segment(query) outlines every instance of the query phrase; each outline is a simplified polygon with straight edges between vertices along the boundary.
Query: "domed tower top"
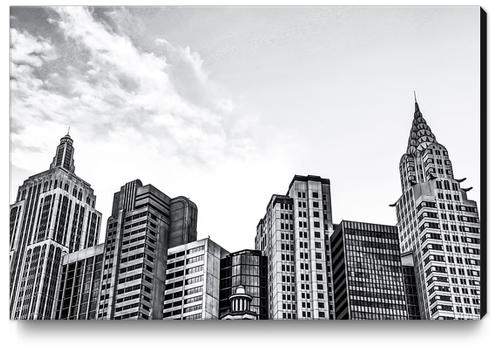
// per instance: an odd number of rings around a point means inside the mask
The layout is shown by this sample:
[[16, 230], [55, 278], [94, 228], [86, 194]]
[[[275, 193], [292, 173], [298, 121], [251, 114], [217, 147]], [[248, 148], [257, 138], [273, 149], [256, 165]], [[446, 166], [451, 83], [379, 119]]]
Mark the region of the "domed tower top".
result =
[[60, 143], [57, 147], [55, 155], [49, 169], [53, 169], [59, 167], [64, 169], [72, 173], [76, 172], [75, 171], [74, 160], [74, 152], [73, 141], [69, 134], [69, 127], [67, 134], [60, 139]]
[[234, 294], [232, 294], [229, 298], [231, 304], [230, 311], [224, 315], [221, 319], [226, 320], [254, 320], [258, 319], [257, 313], [251, 310], [250, 306], [253, 299], [251, 295], [247, 294], [244, 285], [239, 285], [236, 289]]

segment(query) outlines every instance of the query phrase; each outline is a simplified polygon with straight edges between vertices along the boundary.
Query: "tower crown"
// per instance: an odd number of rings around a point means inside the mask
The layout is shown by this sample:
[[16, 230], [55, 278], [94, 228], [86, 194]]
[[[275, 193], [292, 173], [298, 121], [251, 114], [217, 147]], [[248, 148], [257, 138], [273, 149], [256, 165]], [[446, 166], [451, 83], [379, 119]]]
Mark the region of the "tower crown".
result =
[[410, 133], [406, 152], [413, 155], [426, 149], [429, 144], [433, 143], [437, 143], [436, 138], [424, 118], [420, 110], [419, 105], [415, 97], [415, 108], [414, 117]]
[[55, 155], [49, 169], [53, 169], [58, 167], [63, 168], [71, 173], [75, 173], [74, 158], [74, 152], [73, 141], [68, 132], [67, 134], [60, 139], [60, 143], [57, 147]]

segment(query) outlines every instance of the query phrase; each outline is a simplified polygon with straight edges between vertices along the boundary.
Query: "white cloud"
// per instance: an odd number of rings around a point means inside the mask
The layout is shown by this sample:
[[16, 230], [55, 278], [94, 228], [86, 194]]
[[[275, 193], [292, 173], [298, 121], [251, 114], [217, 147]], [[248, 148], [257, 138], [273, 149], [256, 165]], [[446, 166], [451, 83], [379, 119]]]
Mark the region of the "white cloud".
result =
[[[58, 28], [73, 51], [59, 53], [65, 60], [53, 70], [46, 63], [57, 58], [54, 47], [45, 39], [12, 29], [12, 76], [15, 84], [12, 94], [12, 116], [21, 128], [29, 123], [29, 128], [44, 129], [47, 121], [56, 124], [68, 124], [92, 134], [95, 140], [110, 133], [114, 139], [135, 142], [136, 138], [127, 138], [124, 129], [129, 126], [136, 130], [132, 136], [143, 133], [146, 140], [157, 139], [155, 144], [160, 152], [168, 156], [177, 156], [186, 162], [213, 162], [232, 152], [241, 153], [251, 148], [248, 139], [229, 139], [234, 127], [225, 126], [225, 120], [234, 109], [232, 101], [218, 94], [216, 87], [203, 67], [203, 59], [189, 48], [174, 46], [164, 39], [157, 41], [164, 48], [162, 52], [144, 51], [133, 43], [129, 37], [112, 29], [108, 25], [94, 17], [88, 9], [81, 7], [55, 7], [57, 17], [48, 21]], [[44, 70], [44, 79], [36, 77]], [[67, 61], [73, 64], [62, 64]]]
[[[122, 32], [103, 23], [84, 7], [61, 7], [48, 21], [57, 35], [52, 35], [49, 40], [14, 29], [11, 51], [12, 59], [11, 119], [12, 133], [12, 164], [17, 174], [22, 173], [23, 177], [13, 177], [13, 186], [25, 179], [26, 172], [35, 173], [47, 168], [59, 139], [70, 124], [75, 144], [75, 162], [77, 174], [91, 183], [98, 197], [97, 207], [106, 217], [111, 207], [111, 195], [124, 183], [135, 178], [153, 184], [171, 196], [185, 195], [195, 200], [206, 213], [201, 216], [205, 226], [205, 233], [212, 233], [214, 206], [221, 203], [221, 196], [215, 194], [217, 186], [233, 195], [230, 185], [235, 185], [234, 174], [252, 169], [248, 160], [254, 152], [254, 143], [249, 134], [255, 118], [238, 116], [239, 108], [233, 101], [211, 78], [200, 55], [189, 48], [171, 44], [163, 39], [156, 44], [153, 51], [145, 51]], [[125, 25], [130, 21], [129, 13], [124, 13]], [[207, 185], [202, 185], [201, 180], [206, 180]]]

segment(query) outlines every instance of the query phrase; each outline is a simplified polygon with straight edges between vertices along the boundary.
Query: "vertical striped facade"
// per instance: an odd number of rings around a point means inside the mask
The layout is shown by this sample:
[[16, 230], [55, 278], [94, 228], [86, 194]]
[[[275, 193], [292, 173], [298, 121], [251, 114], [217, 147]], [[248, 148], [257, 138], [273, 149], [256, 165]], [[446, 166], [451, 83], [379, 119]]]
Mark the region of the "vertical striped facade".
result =
[[62, 277], [57, 308], [56, 319], [67, 320], [91, 320], [96, 318], [97, 308], [97, 304], [99, 295], [104, 244], [101, 244], [68, 254], [63, 257], [63, 261]]
[[16, 201], [10, 208], [10, 319], [54, 319], [61, 278], [62, 259], [65, 254], [93, 246], [97, 243], [100, 227], [101, 215], [95, 208], [96, 197], [89, 184], [74, 174], [73, 140], [67, 134], [61, 140], [49, 170], [30, 177], [19, 187]]
[[331, 238], [331, 246], [336, 315], [335, 320], [408, 320], [408, 313], [397, 228], [393, 226], [349, 221], [343, 221], [338, 225], [334, 226], [335, 231]]

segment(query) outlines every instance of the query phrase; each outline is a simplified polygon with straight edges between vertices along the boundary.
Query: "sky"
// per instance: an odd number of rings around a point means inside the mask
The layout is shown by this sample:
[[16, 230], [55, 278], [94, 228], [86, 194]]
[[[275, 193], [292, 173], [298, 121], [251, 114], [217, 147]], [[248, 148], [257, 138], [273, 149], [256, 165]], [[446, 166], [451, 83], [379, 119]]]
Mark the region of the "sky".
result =
[[[138, 178], [172, 197], [186, 195], [198, 205], [198, 238], [209, 237], [229, 251], [253, 247], [256, 227], [272, 194], [285, 194], [294, 174], [315, 174], [330, 179], [334, 224], [344, 219], [396, 225], [395, 209], [388, 206], [402, 195], [398, 166], [406, 147], [414, 111], [413, 89], [416, 93], [420, 108], [438, 141], [448, 149], [456, 178], [466, 177], [465, 187], [474, 187], [468, 196], [479, 204], [480, 189], [479, 54], [479, 7], [423, 7], [75, 7], [11, 8], [11, 115], [11, 159], [10, 202], [14, 201], [18, 186], [29, 176], [48, 169], [60, 138], [69, 130], [74, 141], [76, 174], [91, 184], [97, 196], [96, 206], [105, 221], [110, 214], [113, 194], [126, 182]], [[105, 222], [101, 230], [103, 243]]]

